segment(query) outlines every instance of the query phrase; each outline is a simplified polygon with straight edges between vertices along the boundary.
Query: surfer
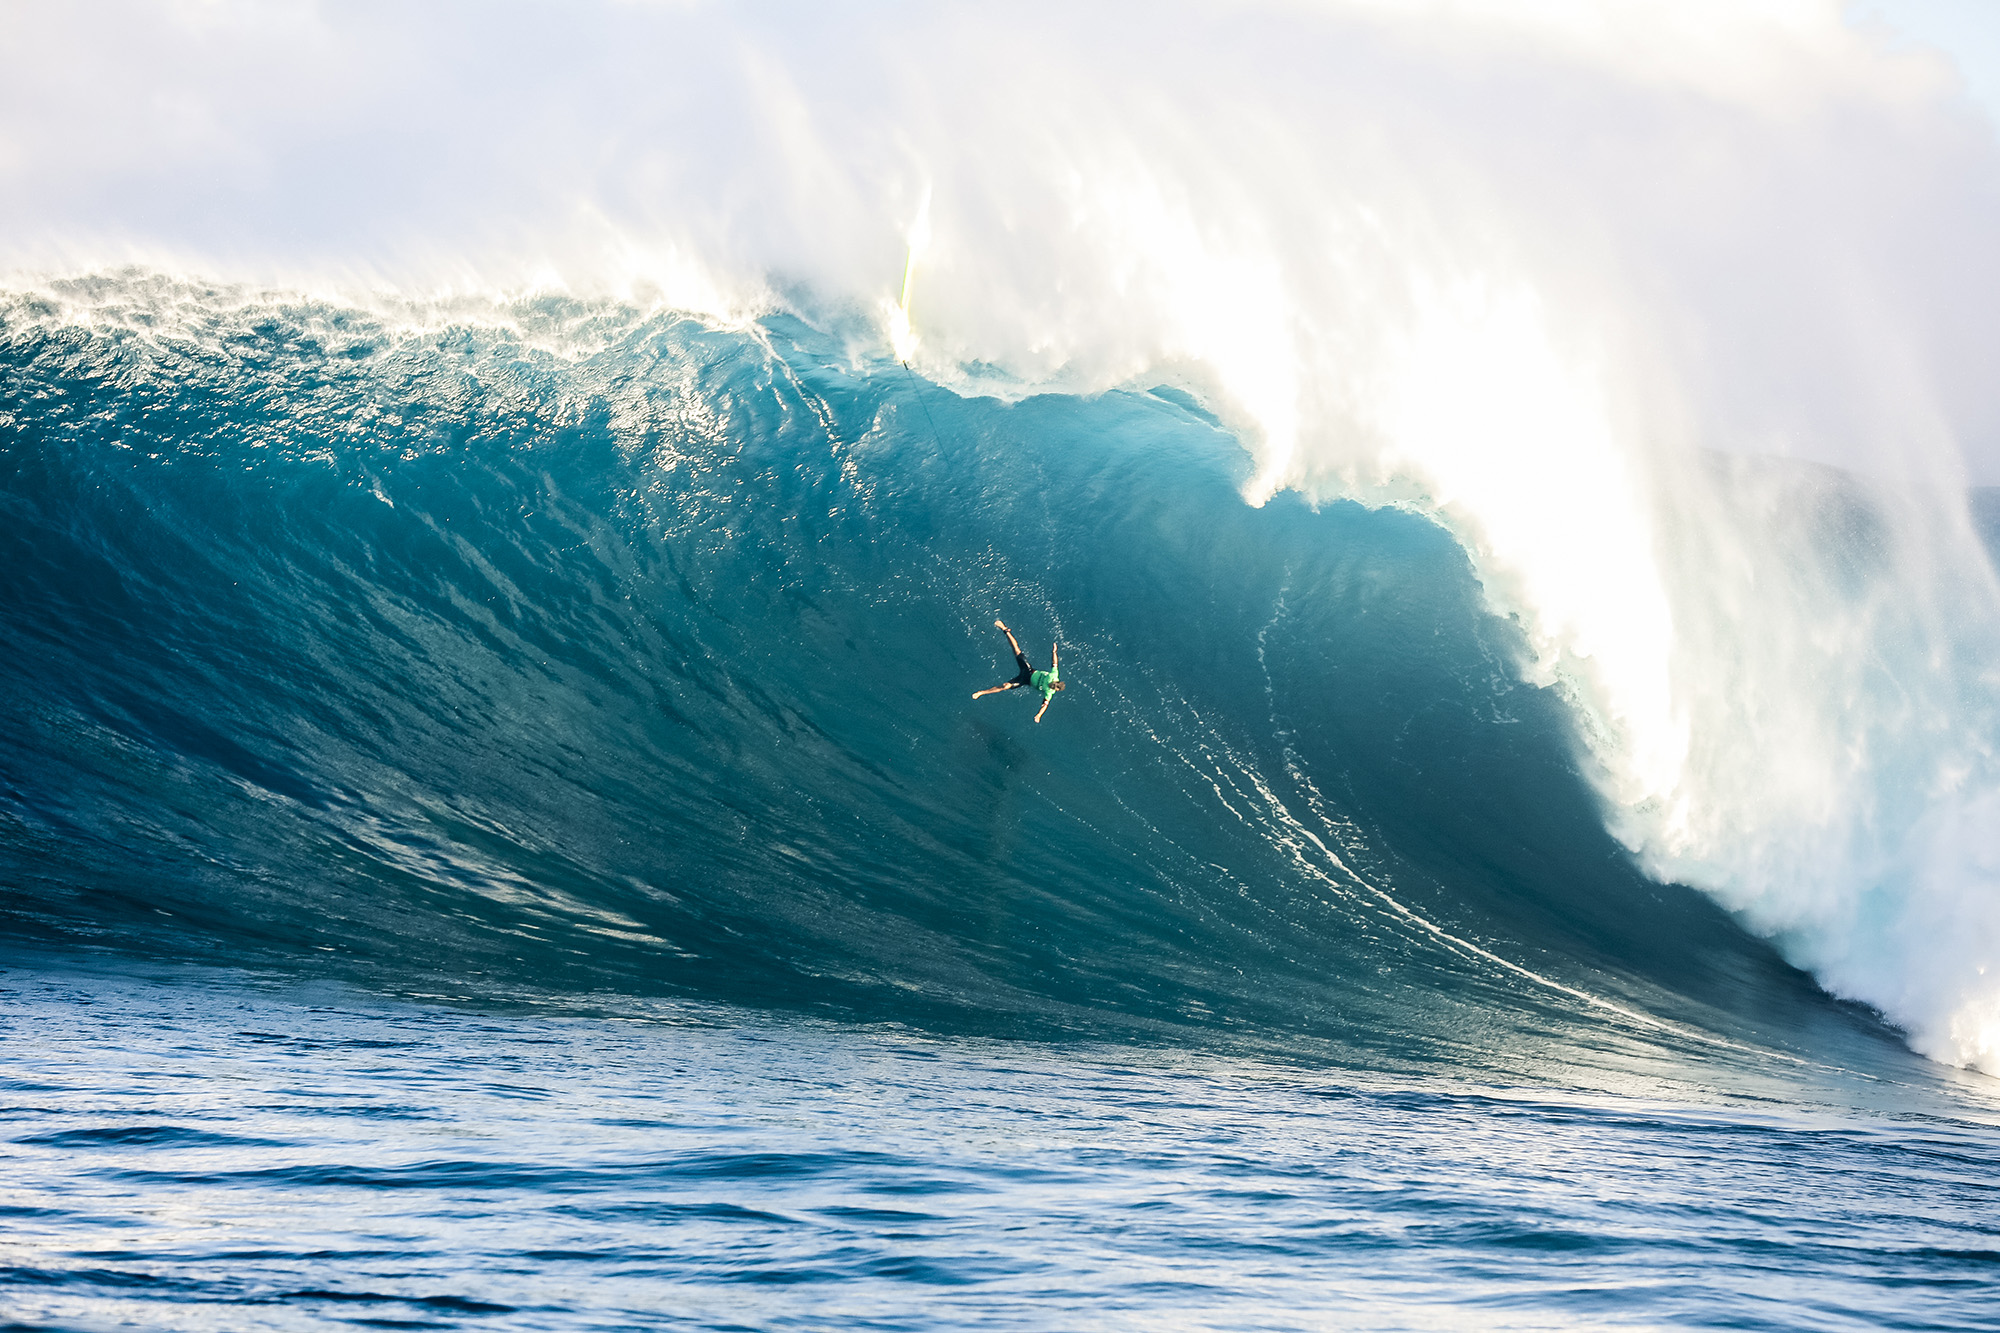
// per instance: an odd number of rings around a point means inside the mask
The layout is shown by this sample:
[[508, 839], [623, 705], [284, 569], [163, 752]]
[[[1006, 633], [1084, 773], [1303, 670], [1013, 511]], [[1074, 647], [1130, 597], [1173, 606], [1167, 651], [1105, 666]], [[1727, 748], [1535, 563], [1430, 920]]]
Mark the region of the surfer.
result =
[[993, 623], [1006, 634], [1019, 668], [1017, 676], [997, 686], [975, 692], [973, 698], [1026, 686], [1037, 690], [1042, 698], [1042, 704], [1034, 719], [1039, 724], [1055, 693], [1066, 687], [1059, 677], [1059, 646], [1052, 643], [1052, 664], [1049, 670], [1043, 671], [1033, 668], [1012, 632], [1000, 619]]

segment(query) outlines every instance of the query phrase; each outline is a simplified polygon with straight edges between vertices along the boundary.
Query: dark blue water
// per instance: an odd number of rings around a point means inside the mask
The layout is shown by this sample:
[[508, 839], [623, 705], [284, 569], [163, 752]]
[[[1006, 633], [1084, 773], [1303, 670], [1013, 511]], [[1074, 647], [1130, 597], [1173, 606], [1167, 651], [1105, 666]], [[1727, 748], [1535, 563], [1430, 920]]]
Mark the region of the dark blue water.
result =
[[703, 1006], [634, 1006], [616, 1019], [390, 1004], [331, 989], [305, 992], [43, 972], [7, 975], [3, 1280], [15, 1327], [205, 1329], [368, 1327], [529, 1329], [692, 1328], [1972, 1328], [2000, 1326], [1994, 1131], [1947, 1115], [1939, 1097], [1904, 1088], [1926, 1110], [1865, 1114], [1801, 1102], [1589, 1095], [1434, 1076], [1417, 1080], [1089, 1043], [1016, 1043], [766, 1017]]
[[[554, 299], [475, 325], [261, 301], [131, 274], [96, 280], [89, 323], [22, 296], [0, 310], [0, 926], [8, 943], [9, 1230], [0, 1301], [25, 1327], [291, 1327], [331, 1322], [538, 1327], [1129, 1327], [1978, 1326], [1996, 1305], [1991, 1081], [1927, 1065], [1871, 1013], [1835, 1001], [1698, 893], [1645, 880], [1605, 832], [1559, 698], [1519, 682], [1517, 631], [1488, 613], [1459, 548], [1417, 517], [1344, 505], [1242, 504], [1242, 451], [1193, 401], [1169, 391], [1003, 401], [954, 397], [791, 317], [736, 331]], [[1039, 660], [1059, 638], [1067, 688], [1040, 726], [1022, 695], [968, 697], [1012, 672], [997, 614]]]

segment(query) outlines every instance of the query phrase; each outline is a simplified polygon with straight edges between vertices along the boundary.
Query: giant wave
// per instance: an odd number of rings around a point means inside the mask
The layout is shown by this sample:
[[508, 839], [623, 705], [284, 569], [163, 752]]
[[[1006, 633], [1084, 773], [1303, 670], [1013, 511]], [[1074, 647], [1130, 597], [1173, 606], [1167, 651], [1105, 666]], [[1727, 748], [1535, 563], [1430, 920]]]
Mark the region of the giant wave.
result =
[[[216, 961], [334, 970], [423, 994], [671, 993], [992, 1032], [1181, 1032], [1373, 1063], [1523, 1064], [1824, 1043], [1866, 1061], [1870, 1032], [1696, 894], [1647, 882], [1605, 830], [1562, 695], [1520, 679], [1530, 648], [1517, 624], [1490, 615], [1462, 550], [1434, 524], [1395, 510], [1240, 501], [1248, 459], [1195, 402], [1179, 392], [961, 400], [887, 362], [848, 366], [836, 340], [791, 317], [736, 330], [571, 299], [532, 301], [441, 324], [126, 275], [16, 298], [5, 309], [7, 710], [4, 904], [17, 933]], [[1030, 643], [1059, 637], [1071, 686], [1038, 728], [1017, 697], [970, 701], [1007, 666], [996, 610]]]
[[[19, 133], [4, 166], [10, 571], [10, 890], [19, 918], [66, 930], [415, 957], [445, 971], [660, 981], [746, 998], [898, 997], [890, 1008], [1302, 1027], [1391, 1044], [1487, 1011], [1482, 986], [1603, 1018], [1729, 1029], [1799, 983], [1685, 883], [1841, 996], [1875, 1007], [1930, 1056], [1991, 1067], [2000, 1049], [1993, 816], [2000, 794], [2000, 585], [1966, 499], [2000, 415], [1980, 350], [2000, 336], [1994, 141], [1938, 63], [1843, 22], [1837, 5], [1350, 3], [1025, 14], [608, 6], [568, 22], [554, 67], [530, 25], [402, 24], [374, 11], [134, 12], [87, 35], [112, 77], [61, 140]], [[1078, 685], [1030, 745], [998, 703], [943, 707], [982, 678], [993, 611], [1074, 640]], [[12, 19], [24, 57], [86, 39], [71, 14]], [[891, 299], [914, 241], [916, 302]]]

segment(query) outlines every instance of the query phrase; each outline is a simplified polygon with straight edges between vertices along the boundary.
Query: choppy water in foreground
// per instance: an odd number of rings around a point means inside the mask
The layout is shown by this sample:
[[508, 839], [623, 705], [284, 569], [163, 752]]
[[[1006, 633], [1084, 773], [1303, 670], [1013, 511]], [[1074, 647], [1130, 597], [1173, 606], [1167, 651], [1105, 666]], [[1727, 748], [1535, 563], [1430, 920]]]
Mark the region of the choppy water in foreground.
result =
[[36, 967], [7, 972], [0, 1043], [0, 1307], [15, 1329], [670, 1329], [1967, 1328], [2000, 1328], [2000, 1133], [1978, 1120], [1978, 1089], [1879, 1088], [1903, 1113], [1738, 1097], [1617, 1096], [1303, 1068], [1154, 1049], [943, 1039], [889, 1026], [838, 1026], [698, 1004], [586, 1016], [424, 1005], [238, 975], [131, 977]]

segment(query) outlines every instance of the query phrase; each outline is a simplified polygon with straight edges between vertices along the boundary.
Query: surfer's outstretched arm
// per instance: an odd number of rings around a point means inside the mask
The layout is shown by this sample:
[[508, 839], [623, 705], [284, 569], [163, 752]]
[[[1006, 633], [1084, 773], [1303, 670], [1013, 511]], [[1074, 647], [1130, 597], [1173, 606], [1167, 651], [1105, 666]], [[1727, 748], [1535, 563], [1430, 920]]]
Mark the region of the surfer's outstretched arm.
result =
[[[1059, 676], [1059, 645], [1052, 643], [1051, 658], [1052, 665], [1050, 673], [1052, 690], [1061, 690], [1063, 686], [1054, 679]], [[1053, 693], [1045, 693], [1043, 702], [1035, 717], [1034, 722], [1039, 723], [1053, 699]]]

